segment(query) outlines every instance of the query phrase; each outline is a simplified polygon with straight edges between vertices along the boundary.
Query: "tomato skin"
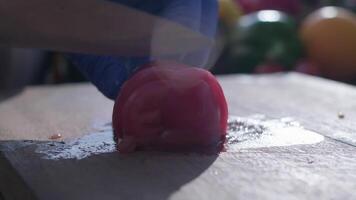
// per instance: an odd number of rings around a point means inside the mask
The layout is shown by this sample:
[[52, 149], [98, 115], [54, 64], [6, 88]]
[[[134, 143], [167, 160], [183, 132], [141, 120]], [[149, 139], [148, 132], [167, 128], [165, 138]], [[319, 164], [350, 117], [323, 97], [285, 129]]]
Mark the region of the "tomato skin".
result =
[[222, 89], [213, 75], [206, 70], [169, 62], [156, 62], [148, 65], [139, 71], [129, 80], [124, 84], [118, 97], [115, 102], [113, 113], [113, 125], [115, 137], [118, 142], [118, 150], [122, 153], [126, 153], [134, 151], [138, 149], [149, 150], [195, 152], [200, 151], [204, 151], [209, 148], [218, 150], [220, 144], [224, 141], [226, 133], [228, 112], [227, 105]]
[[309, 58], [315, 61], [318, 65], [322, 74], [329, 78], [340, 80], [348, 80], [356, 78], [356, 58], [355, 54], [356, 50], [356, 18], [354, 14], [342, 8], [334, 7], [324, 7], [312, 13], [306, 18], [301, 27], [300, 34], [306, 48], [307, 52]]

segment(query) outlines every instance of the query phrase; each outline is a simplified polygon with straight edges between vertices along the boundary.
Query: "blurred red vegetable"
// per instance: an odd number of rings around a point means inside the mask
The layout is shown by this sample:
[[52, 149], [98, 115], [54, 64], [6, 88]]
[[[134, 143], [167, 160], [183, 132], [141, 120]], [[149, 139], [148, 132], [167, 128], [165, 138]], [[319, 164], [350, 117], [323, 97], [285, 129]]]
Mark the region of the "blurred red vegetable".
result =
[[240, 5], [244, 13], [248, 14], [249, 13], [262, 10], [277, 10], [282, 11], [294, 16], [298, 15], [301, 10], [302, 5], [300, 0], [235, 0], [238, 5]]

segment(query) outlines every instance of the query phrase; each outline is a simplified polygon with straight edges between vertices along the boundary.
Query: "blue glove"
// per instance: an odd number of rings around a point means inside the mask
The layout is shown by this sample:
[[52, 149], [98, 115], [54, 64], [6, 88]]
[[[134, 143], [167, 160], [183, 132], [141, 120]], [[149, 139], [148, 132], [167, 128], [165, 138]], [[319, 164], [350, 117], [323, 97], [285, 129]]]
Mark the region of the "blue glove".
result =
[[[214, 37], [216, 31], [217, 19], [217, 0], [112, 0], [115, 2], [119, 3], [147, 12], [176, 22], [210, 37]], [[149, 62], [149, 58], [135, 57], [123, 57], [101, 56], [78, 54], [66, 54], [70, 61], [74, 63], [84, 75], [89, 80], [107, 97], [114, 100], [118, 94], [120, 89], [123, 84], [135, 71], [138, 67]], [[192, 63], [198, 66], [204, 63], [193, 63], [198, 60], [205, 62], [208, 58], [209, 50], [198, 52], [191, 55], [182, 55], [185, 63]]]

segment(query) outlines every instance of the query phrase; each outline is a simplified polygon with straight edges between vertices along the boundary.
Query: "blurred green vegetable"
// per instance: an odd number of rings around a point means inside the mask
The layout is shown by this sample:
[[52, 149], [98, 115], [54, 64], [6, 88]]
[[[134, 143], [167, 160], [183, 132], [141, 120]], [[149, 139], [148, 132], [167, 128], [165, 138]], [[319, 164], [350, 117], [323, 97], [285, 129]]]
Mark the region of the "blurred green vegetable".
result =
[[270, 10], [264, 10], [241, 17], [236, 27], [235, 32], [230, 39], [222, 64], [225, 68], [220, 68], [215, 70], [216, 73], [249, 73], [253, 72], [256, 66], [265, 63], [273, 63], [282, 66], [286, 69], [291, 69], [302, 56], [302, 46], [298, 37], [298, 33], [296, 25], [293, 19], [280, 11]]

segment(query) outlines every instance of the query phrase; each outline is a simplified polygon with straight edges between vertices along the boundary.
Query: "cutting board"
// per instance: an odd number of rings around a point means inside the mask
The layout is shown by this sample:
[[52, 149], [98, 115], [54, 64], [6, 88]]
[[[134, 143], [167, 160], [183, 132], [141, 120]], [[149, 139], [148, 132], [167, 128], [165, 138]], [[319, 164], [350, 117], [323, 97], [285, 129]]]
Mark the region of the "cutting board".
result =
[[[294, 73], [252, 76], [242, 75], [219, 76], [219, 80], [228, 100], [230, 115], [245, 117], [260, 114], [272, 119], [292, 117], [307, 129], [325, 136], [324, 141], [313, 144], [307, 144], [240, 149], [233, 152], [224, 152], [218, 155], [180, 154], [153, 152], [138, 152], [128, 155], [121, 155], [116, 152], [103, 153], [82, 158], [60, 159], [48, 159], [36, 150], [39, 145], [48, 141], [51, 136], [61, 134], [58, 142], [74, 140], [101, 131], [104, 126], [106, 131], [110, 131], [111, 114], [113, 103], [100, 95], [93, 86], [86, 84], [74, 84], [58, 86], [31, 87], [12, 95], [2, 95], [0, 103], [0, 197], [6, 200], [21, 199], [59, 199], [147, 199], [151, 200], [164, 199], [232, 199], [356, 199], [356, 181], [356, 88], [349, 85]], [[36, 142], [28, 141], [33, 139], [41, 140]]]

